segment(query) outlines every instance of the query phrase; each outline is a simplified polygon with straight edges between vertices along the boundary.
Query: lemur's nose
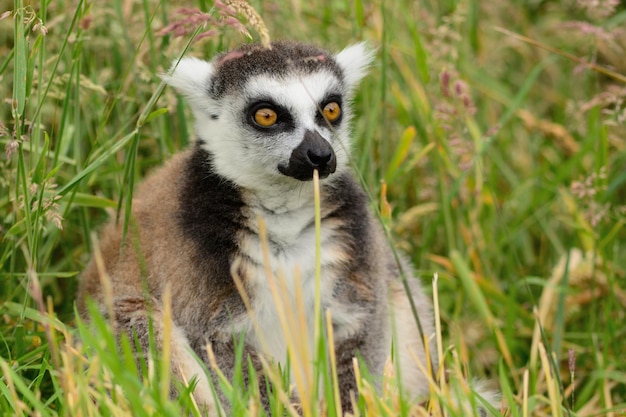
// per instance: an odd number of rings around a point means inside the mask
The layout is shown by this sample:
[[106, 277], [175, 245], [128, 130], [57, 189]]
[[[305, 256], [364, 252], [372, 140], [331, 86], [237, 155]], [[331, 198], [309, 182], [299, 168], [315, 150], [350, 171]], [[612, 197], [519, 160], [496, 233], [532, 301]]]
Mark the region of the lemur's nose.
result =
[[306, 130], [304, 134], [302, 142], [292, 151], [289, 162], [287, 166], [282, 165], [278, 167], [279, 171], [285, 175], [289, 176], [302, 181], [307, 181], [313, 179], [313, 170], [318, 170], [320, 178], [325, 178], [336, 171], [336, 159], [334, 151], [330, 143], [323, 138], [318, 132], [310, 130]]
[[332, 149], [329, 149], [329, 151], [322, 150], [322, 152], [317, 152], [312, 150], [308, 150], [307, 153], [308, 158], [313, 167], [318, 168], [324, 169], [330, 162], [334, 160], [333, 155]]

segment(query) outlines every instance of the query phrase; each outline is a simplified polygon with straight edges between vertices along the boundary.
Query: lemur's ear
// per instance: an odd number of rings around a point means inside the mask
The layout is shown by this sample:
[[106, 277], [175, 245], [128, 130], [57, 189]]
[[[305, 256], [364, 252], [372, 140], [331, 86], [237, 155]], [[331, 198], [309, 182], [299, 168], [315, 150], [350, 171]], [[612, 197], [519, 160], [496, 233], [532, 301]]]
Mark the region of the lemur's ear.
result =
[[209, 62], [191, 57], [187, 57], [174, 61], [168, 73], [162, 76], [163, 80], [168, 84], [172, 86], [189, 101], [196, 111], [196, 106], [200, 105], [206, 101], [211, 78], [214, 72], [214, 66]]
[[345, 81], [350, 89], [354, 88], [366, 74], [368, 68], [374, 60], [375, 55], [375, 51], [368, 46], [366, 42], [362, 42], [347, 47], [337, 54], [335, 56], [335, 60], [339, 65], [343, 71]]

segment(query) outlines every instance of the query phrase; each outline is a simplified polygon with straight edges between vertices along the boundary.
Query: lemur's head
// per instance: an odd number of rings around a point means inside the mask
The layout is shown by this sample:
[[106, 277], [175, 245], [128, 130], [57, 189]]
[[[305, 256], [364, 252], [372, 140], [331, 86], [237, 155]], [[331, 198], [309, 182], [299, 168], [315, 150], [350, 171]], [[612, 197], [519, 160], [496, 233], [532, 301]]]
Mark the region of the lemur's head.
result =
[[349, 123], [351, 116], [349, 104], [353, 90], [363, 76], [372, 59], [372, 54], [364, 44], [353, 45], [334, 55], [314, 46], [292, 42], [274, 42], [269, 49], [257, 44], [244, 45], [232, 51], [219, 55], [209, 62], [193, 58], [185, 58], [175, 64], [165, 80], [187, 98], [196, 119], [196, 130], [203, 147], [212, 154], [216, 171], [238, 185], [254, 188], [259, 184], [312, 180], [315, 168], [322, 179], [347, 166], [349, 147]]

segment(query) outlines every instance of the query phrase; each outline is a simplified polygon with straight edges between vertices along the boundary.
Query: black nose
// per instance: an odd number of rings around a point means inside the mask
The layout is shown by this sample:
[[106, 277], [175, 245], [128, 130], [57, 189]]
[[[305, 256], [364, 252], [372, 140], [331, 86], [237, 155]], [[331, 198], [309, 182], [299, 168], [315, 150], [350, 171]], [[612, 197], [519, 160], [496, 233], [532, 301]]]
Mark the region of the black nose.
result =
[[307, 152], [307, 156], [311, 165], [315, 168], [324, 170], [329, 163], [334, 159], [334, 154], [330, 148], [328, 152], [323, 151], [319, 153], [314, 152], [316, 151], [308, 150]]
[[336, 159], [334, 151], [331, 145], [316, 131], [306, 130], [301, 143], [293, 150], [287, 165], [279, 165], [278, 170], [283, 174], [302, 181], [307, 181], [313, 179], [313, 170], [318, 170], [320, 178], [325, 178], [336, 171]]

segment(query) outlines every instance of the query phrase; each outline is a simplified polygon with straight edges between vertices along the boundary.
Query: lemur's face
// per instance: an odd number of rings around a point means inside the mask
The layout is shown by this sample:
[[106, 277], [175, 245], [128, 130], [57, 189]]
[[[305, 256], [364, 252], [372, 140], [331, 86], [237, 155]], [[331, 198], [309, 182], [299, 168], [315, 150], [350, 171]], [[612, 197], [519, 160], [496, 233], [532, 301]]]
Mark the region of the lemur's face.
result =
[[219, 56], [210, 63], [192, 59], [182, 60], [167, 81], [185, 94], [189, 100], [195, 115], [197, 133], [205, 148], [213, 154], [213, 159], [217, 172], [240, 186], [256, 188], [268, 183], [310, 181], [316, 169], [323, 180], [347, 166], [349, 149], [349, 122], [351, 115], [348, 105], [353, 88], [362, 76], [371, 59], [363, 45], [356, 45], [334, 56], [316, 48], [305, 45], [288, 43], [274, 43], [271, 50], [248, 45], [229, 53]]

